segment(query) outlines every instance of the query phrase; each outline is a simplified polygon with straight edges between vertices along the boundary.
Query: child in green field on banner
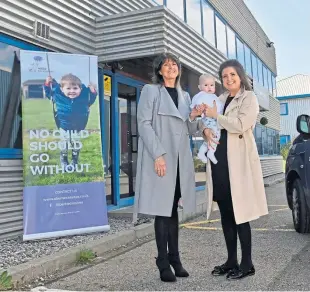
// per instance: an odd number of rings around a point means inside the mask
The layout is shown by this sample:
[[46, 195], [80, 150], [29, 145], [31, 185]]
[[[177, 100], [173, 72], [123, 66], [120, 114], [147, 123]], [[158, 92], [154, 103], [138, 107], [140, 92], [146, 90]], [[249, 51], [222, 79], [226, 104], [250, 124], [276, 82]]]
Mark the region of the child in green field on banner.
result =
[[[76, 143], [80, 137], [79, 132], [85, 130], [89, 117], [90, 106], [95, 102], [97, 95], [96, 86], [93, 84], [89, 84], [87, 88], [76, 75], [70, 74], [66, 74], [61, 79], [59, 84], [50, 76], [47, 77], [44, 85], [45, 96], [53, 102], [53, 109], [55, 122], [57, 127], [60, 131], [64, 146], [60, 154], [60, 161], [64, 169], [74, 169], [78, 163], [80, 149], [76, 146], [81, 143]], [[69, 164], [68, 157], [68, 150], [72, 148], [72, 162]]]

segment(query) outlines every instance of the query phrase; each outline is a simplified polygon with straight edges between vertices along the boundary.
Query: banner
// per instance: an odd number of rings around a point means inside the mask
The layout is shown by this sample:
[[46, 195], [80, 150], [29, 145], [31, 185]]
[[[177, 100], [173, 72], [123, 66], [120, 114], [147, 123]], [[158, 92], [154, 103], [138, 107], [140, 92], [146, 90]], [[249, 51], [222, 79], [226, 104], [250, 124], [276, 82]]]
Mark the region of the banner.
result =
[[102, 231], [107, 231], [111, 228], [108, 224], [101, 139], [98, 87], [98, 76], [97, 57], [93, 56], [29, 51], [20, 51], [22, 104], [23, 140], [23, 157], [24, 189], [23, 194], [24, 214], [24, 240], [31, 240]]

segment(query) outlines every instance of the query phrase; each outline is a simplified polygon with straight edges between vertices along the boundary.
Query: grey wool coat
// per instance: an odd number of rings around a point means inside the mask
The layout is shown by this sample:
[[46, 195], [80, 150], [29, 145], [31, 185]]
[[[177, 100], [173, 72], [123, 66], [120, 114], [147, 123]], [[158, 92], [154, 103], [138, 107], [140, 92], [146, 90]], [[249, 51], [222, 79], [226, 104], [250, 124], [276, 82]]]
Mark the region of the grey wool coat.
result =
[[[190, 145], [189, 135], [203, 130], [200, 122], [195, 121], [189, 122], [190, 106], [190, 97], [187, 93], [178, 88], [178, 109], [164, 86], [160, 85], [152, 85], [148, 84], [143, 87], [138, 105], [137, 114], [138, 131], [139, 135], [137, 168], [135, 194], [134, 211], [133, 222], [137, 221], [137, 213], [152, 215], [167, 216], [171, 216], [174, 197], [177, 173], [178, 157], [179, 161], [180, 182], [182, 199], [185, 212], [191, 212], [195, 211], [196, 204], [195, 187], [195, 176], [193, 160]], [[154, 164], [155, 159], [162, 155], [166, 162], [166, 175], [160, 178], [155, 171]]]

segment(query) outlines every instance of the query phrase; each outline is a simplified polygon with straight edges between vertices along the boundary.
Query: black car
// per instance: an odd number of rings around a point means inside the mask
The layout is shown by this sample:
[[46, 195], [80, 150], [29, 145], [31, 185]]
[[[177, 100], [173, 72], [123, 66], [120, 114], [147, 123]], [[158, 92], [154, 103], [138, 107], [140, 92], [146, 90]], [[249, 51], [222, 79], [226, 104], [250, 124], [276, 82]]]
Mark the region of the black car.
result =
[[300, 233], [310, 233], [310, 118], [307, 114], [298, 116], [296, 124], [297, 130], [300, 134], [294, 141], [291, 147], [286, 161], [285, 180], [287, 198], [288, 204], [292, 212], [295, 230]]

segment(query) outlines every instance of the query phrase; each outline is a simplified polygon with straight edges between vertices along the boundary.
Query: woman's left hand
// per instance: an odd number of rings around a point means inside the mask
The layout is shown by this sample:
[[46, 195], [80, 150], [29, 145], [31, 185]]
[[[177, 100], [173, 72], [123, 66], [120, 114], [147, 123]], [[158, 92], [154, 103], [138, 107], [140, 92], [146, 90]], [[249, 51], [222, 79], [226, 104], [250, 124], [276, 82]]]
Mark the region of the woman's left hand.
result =
[[197, 117], [202, 115], [203, 112], [205, 108], [203, 105], [197, 105], [197, 106], [193, 108], [191, 113], [190, 114], [190, 119], [193, 120]]
[[207, 117], [216, 119], [218, 116], [217, 110], [217, 106], [215, 101], [213, 101], [213, 107], [211, 107], [207, 105], [206, 104], [206, 108], [204, 112]]

